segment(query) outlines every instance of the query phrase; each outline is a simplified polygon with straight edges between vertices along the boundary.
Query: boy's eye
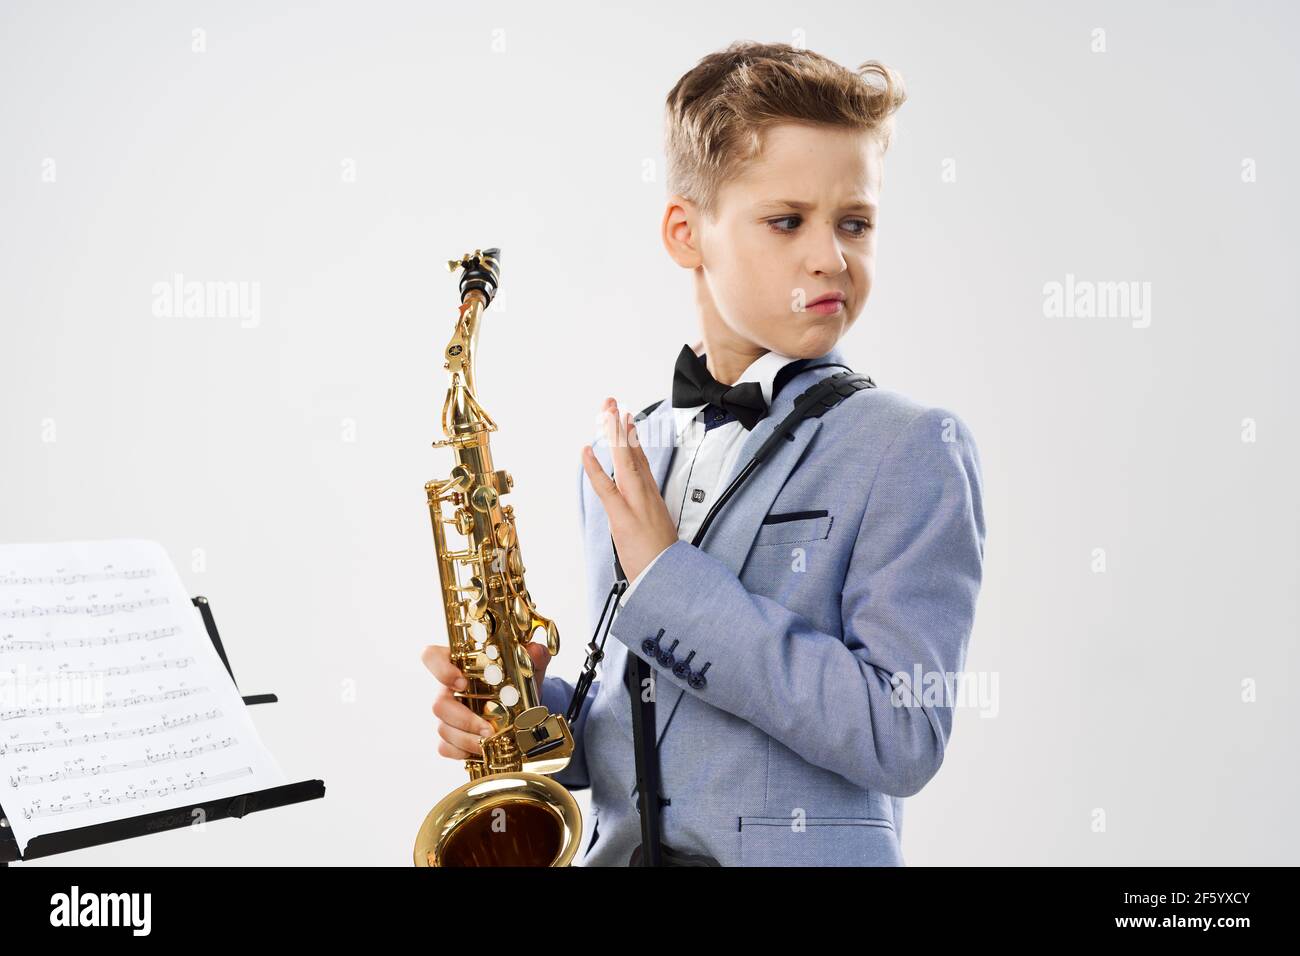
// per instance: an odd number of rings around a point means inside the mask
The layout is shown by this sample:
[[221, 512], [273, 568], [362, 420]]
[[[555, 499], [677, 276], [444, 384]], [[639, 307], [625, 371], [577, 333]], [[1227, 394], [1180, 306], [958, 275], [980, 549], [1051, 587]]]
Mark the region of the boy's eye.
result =
[[[802, 217], [798, 215], [791, 215], [767, 221], [769, 226], [779, 233], [792, 233], [802, 223]], [[849, 227], [848, 232], [855, 237], [861, 237], [873, 228], [871, 223], [865, 219], [855, 218], [844, 221], [845, 225]], [[788, 227], [781, 226], [787, 222]]]

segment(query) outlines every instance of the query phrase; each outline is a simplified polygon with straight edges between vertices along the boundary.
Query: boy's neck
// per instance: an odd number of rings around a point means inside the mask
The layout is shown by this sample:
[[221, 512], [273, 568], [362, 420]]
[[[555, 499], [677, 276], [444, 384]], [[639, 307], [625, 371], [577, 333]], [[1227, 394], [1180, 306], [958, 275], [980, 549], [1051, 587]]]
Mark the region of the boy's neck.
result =
[[748, 343], [739, 345], [726, 344], [710, 340], [706, 334], [703, 339], [693, 347], [696, 354], [705, 354], [708, 371], [720, 384], [734, 385], [749, 366], [769, 350]]

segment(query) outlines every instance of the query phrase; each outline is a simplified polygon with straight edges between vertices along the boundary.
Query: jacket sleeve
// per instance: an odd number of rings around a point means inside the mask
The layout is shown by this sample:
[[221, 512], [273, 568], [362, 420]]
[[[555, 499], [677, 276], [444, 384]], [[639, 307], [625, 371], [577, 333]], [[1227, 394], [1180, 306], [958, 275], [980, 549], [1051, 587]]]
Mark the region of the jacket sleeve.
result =
[[[569, 764], [561, 771], [550, 776], [568, 789], [575, 791], [588, 788], [590, 783], [585, 747], [585, 726], [591, 707], [600, 691], [601, 679], [595, 679], [590, 687], [577, 720], [570, 729], [574, 739], [574, 751]], [[561, 678], [548, 676], [544, 679], [541, 691], [542, 701], [550, 713], [563, 714], [567, 709], [575, 689], [574, 684]], [[578, 472], [580, 539], [584, 549], [586, 539], [584, 490], [585, 472], [580, 464]]]
[[658, 677], [760, 728], [812, 764], [829, 769], [861, 787], [904, 798], [918, 792], [940, 768], [952, 726], [957, 674], [964, 664], [982, 573], [985, 531], [978, 451], [962, 420], [944, 408], [932, 408], [918, 414], [894, 436], [873, 478], [840, 597], [842, 635], [820, 632], [807, 619], [767, 597], [749, 592], [727, 565], [683, 540], [663, 552], [618, 616], [617, 636], [642, 659], [641, 640], [665, 628], [665, 640], [680, 638], [679, 660], [694, 649], [696, 666], [711, 660], [704, 687], [697, 689], [649, 660]]
[[663, 553], [660, 551], [660, 555], [656, 555], [644, 569], [632, 580], [624, 591], [619, 600], [619, 614], [630, 599], [633, 593]]
[[[570, 729], [574, 739], [574, 751], [568, 765], [561, 771], [550, 776], [569, 790], [581, 790], [590, 787], [590, 782], [585, 750], [585, 725], [592, 705], [600, 688], [600, 680], [596, 679], [590, 688], [577, 721]], [[542, 702], [550, 713], [563, 714], [571, 701], [574, 690], [573, 684], [558, 677], [547, 676], [543, 681]]]

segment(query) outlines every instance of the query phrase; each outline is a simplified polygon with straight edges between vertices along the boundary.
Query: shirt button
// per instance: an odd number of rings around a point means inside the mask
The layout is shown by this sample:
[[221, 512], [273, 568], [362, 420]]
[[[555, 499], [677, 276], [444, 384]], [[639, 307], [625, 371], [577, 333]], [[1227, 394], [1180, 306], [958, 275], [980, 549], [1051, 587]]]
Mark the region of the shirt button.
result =
[[692, 490], [691, 498], [693, 502], [698, 503], [703, 502], [705, 498], [705, 493], [703, 489], [696, 488]]

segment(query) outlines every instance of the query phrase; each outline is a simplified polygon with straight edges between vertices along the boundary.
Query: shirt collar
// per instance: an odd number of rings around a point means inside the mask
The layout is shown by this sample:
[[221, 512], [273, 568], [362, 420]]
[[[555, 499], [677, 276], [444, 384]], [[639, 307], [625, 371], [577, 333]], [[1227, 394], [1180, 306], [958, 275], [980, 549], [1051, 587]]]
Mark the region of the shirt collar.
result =
[[[754, 361], [740, 376], [734, 384], [740, 384], [744, 382], [755, 382], [760, 385], [765, 403], [770, 407], [772, 402], [772, 392], [775, 379], [780, 370], [790, 363], [799, 360], [775, 351], [768, 351]], [[691, 407], [673, 408], [676, 431], [679, 437], [685, 428], [706, 406], [702, 404]], [[703, 354], [699, 350], [703, 343], [698, 343], [693, 349], [697, 355]]]

